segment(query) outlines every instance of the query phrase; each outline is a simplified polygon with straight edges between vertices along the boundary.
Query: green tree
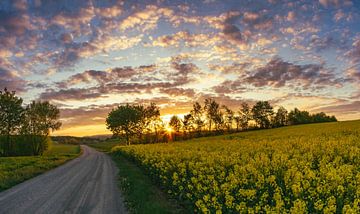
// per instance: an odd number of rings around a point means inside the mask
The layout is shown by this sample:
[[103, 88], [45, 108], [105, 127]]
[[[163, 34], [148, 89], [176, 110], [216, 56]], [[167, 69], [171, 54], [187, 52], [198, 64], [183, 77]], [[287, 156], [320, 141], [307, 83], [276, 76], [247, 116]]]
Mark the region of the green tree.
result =
[[295, 109], [289, 112], [288, 116], [288, 120], [291, 125], [304, 124], [311, 123], [312, 121], [310, 113], [306, 111], [302, 111], [296, 108]]
[[12, 148], [11, 135], [19, 134], [20, 129], [23, 121], [24, 115], [24, 109], [22, 105], [23, 100], [15, 95], [15, 92], [9, 92], [5, 87], [4, 91], [0, 91], [0, 140], [4, 142], [0, 142], [0, 154], [4, 156], [10, 156], [12, 152]]
[[287, 125], [288, 119], [288, 114], [287, 110], [284, 107], [280, 106], [275, 115], [273, 123], [274, 127], [279, 127]]
[[251, 111], [254, 119], [260, 127], [261, 128], [270, 128], [271, 126], [271, 118], [274, 113], [273, 110], [273, 108], [268, 101], [258, 101], [253, 107]]
[[107, 127], [115, 136], [124, 135], [125, 135], [126, 141], [127, 144], [130, 145], [130, 138], [131, 136], [136, 134], [139, 129], [139, 124], [142, 124], [143, 114], [143, 113], [138, 106], [126, 104], [127, 105], [122, 105], [117, 107], [117, 108], [112, 110], [108, 115], [106, 122]]
[[48, 147], [48, 137], [51, 131], [59, 130], [62, 124], [59, 120], [60, 114], [60, 110], [56, 106], [51, 104], [47, 101], [41, 102], [43, 101], [34, 101], [27, 106], [25, 112], [25, 118], [24, 123], [22, 129], [22, 134], [29, 136], [29, 141], [31, 142], [32, 150], [33, 155], [41, 155]]

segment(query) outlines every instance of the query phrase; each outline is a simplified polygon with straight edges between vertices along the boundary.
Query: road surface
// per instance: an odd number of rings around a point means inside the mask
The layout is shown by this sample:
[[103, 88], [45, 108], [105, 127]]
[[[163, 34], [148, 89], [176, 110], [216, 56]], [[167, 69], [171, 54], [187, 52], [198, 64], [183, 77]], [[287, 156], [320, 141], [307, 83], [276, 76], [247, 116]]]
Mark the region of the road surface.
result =
[[34, 213], [38, 214], [43, 213], [49, 213], [53, 214], [58, 213], [104, 213], [108, 214], [115, 213], [126, 213], [120, 192], [117, 187], [116, 182], [117, 169], [110, 157], [104, 154], [86, 146], [82, 146], [83, 154], [79, 157], [59, 167], [18, 185], [10, 189], [0, 193], [0, 214]]

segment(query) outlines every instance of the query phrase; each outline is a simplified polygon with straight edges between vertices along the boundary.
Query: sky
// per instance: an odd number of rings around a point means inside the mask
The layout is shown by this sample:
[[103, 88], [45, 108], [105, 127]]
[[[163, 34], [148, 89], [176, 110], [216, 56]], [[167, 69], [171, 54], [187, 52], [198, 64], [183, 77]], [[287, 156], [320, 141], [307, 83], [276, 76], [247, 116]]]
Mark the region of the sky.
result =
[[282, 106], [290, 110], [295, 107], [315, 113], [321, 111], [335, 115], [340, 120], [360, 119], [360, 0], [354, 0], [215, 0], [189, 1], [161, 0], [156, 1], [68, 0], [1, 0], [0, 5], [0, 87], [13, 90], [28, 103], [32, 100], [47, 100], [61, 108], [62, 129], [53, 134], [83, 136], [109, 133], [105, 125], [105, 118], [112, 108], [125, 103], [148, 104], [154, 101], [161, 109], [161, 114], [167, 117], [172, 114], [183, 114], [190, 111], [193, 102], [211, 98], [237, 111], [242, 102], [254, 103], [259, 100], [268, 100], [275, 108]]

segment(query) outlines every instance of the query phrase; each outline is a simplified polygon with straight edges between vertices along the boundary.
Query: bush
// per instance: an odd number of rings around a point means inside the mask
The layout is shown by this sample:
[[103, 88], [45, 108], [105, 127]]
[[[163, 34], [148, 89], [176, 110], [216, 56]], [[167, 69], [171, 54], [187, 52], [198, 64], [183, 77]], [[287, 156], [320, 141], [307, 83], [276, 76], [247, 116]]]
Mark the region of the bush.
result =
[[[41, 155], [47, 150], [51, 147], [52, 143], [51, 139], [49, 137], [36, 135], [17, 135], [13, 136], [9, 136], [9, 143], [7, 143], [8, 141], [8, 136], [0, 136], [0, 156], [22, 156]], [[8, 150], [8, 152], [4, 152]]]

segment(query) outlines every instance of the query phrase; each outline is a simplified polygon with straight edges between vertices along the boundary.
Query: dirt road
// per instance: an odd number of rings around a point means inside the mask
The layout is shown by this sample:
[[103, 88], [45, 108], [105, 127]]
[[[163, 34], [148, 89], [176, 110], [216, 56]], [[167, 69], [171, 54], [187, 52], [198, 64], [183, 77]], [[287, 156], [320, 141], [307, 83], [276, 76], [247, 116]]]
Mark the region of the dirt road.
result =
[[82, 156], [46, 173], [25, 182], [5, 191], [0, 193], [0, 214], [9, 213], [13, 214], [22, 213], [53, 213], [107, 213], [126, 213], [121, 195], [116, 184], [116, 180], [117, 168], [109, 157], [104, 154], [86, 146], [82, 146], [83, 152]]

